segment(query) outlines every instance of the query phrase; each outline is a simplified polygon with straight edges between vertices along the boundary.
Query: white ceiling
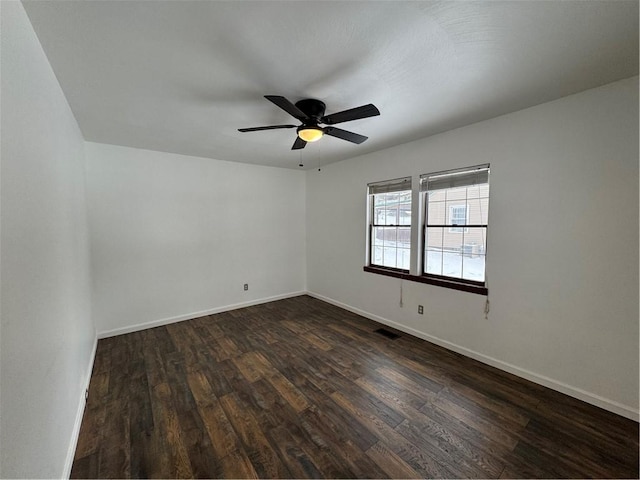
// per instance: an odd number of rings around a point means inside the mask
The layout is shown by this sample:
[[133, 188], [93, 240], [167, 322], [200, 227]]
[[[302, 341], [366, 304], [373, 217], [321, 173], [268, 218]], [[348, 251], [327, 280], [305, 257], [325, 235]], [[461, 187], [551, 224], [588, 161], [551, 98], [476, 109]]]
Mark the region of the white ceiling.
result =
[[317, 98], [327, 103], [327, 114], [373, 102], [382, 115], [338, 125], [371, 138], [359, 146], [328, 136], [302, 150], [302, 161], [307, 166], [323, 165], [507, 113], [638, 74], [638, 0], [629, 1], [389, 1], [24, 1], [24, 6], [75, 115], [86, 140], [239, 162], [297, 168], [301, 151], [291, 151], [295, 129], [240, 133], [237, 128], [299, 122], [262, 97], [281, 94], [293, 102], [303, 98]]

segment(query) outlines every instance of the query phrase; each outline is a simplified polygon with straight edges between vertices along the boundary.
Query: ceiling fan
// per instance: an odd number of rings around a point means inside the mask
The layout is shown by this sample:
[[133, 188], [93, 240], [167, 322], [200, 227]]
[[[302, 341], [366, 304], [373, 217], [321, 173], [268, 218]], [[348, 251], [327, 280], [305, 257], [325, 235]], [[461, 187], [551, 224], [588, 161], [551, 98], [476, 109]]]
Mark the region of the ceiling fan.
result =
[[[308, 142], [314, 142], [320, 139], [324, 134], [357, 144], [363, 143], [368, 137], [331, 126], [335, 124], [380, 115], [379, 111], [373, 104], [369, 104], [324, 116], [326, 106], [322, 101], [314, 99], [303, 99], [293, 104], [283, 96], [268, 95], [264, 97], [303, 123], [299, 126], [290, 124], [284, 125], [276, 125], [237, 129], [241, 132], [247, 132], [276, 129], [297, 128], [297, 136], [291, 150], [303, 149]], [[322, 127], [318, 124], [324, 124], [329, 126]]]

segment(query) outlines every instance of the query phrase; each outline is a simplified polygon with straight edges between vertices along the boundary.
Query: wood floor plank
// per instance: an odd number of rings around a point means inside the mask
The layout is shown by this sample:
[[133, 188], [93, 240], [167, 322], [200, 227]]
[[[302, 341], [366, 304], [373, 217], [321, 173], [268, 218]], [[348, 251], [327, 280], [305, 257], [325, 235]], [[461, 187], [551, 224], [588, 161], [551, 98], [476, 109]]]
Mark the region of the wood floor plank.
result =
[[220, 461], [224, 458], [241, 449], [240, 443], [237, 435], [218, 400], [216, 399], [213, 403], [198, 407], [199, 412], [211, 441], [213, 453]]
[[476, 431], [480, 434], [491, 439], [491, 441], [501, 445], [508, 451], [513, 450], [520, 438], [514, 431], [520, 431], [517, 427], [515, 429], [503, 428], [500, 423], [485, 418], [482, 414], [477, 411], [474, 413], [467, 410], [456, 403], [444, 399], [438, 396], [433, 400], [432, 405], [440, 409]]
[[239, 398], [237, 394], [233, 393], [220, 398], [220, 402], [222, 407], [238, 435], [249, 458], [256, 472], [260, 478], [285, 478], [290, 477], [290, 472], [286, 467], [279, 459], [276, 453], [273, 449], [269, 441], [265, 436], [256, 418], [248, 411], [248, 407]]
[[98, 478], [99, 464], [99, 454], [96, 452], [90, 455], [74, 459], [73, 465], [70, 477], [72, 479], [79, 479]]
[[445, 401], [449, 401], [460, 405], [474, 413], [480, 413], [488, 418], [492, 416], [503, 425], [507, 425], [514, 429], [526, 426], [531, 417], [516, 405], [513, 405], [474, 389], [460, 384], [454, 384], [444, 388], [438, 395]]
[[253, 479], [260, 478], [244, 450], [239, 450], [231, 453], [221, 460], [222, 473], [220, 476], [221, 478], [242, 479], [249, 478]]
[[367, 456], [371, 458], [385, 473], [390, 478], [420, 478], [421, 475], [396, 454], [392, 451], [382, 442], [378, 442], [366, 451]]
[[99, 340], [88, 397], [71, 474], [72, 478], [450, 478], [638, 478], [639, 424], [406, 334], [395, 340], [376, 334], [377, 323], [308, 296], [300, 296]]
[[[106, 414], [109, 421], [105, 423], [103, 439], [100, 443], [98, 471], [96, 477], [103, 478], [131, 477], [130, 462], [130, 431], [128, 419], [128, 411], [129, 405], [128, 398], [120, 398], [109, 402], [106, 408]], [[119, 438], [121, 442], [105, 442], [104, 438]]]
[[290, 433], [285, 427], [280, 426], [270, 430], [268, 434], [280, 454], [280, 458], [292, 474], [294, 478], [319, 478], [324, 477], [318, 467], [296, 443], [293, 439]]
[[348, 398], [339, 392], [330, 395], [334, 401], [362, 423], [371, 432], [379, 439], [384, 439], [385, 443], [404, 458], [406, 458], [408, 463], [418, 470], [421, 474], [431, 478], [448, 478], [452, 477], [461, 478], [461, 470], [456, 469], [455, 465], [448, 463], [448, 459], [439, 452], [426, 449], [420, 449], [411, 441], [381, 420], [375, 415], [369, 412], [363, 411]]
[[106, 419], [107, 411], [105, 406], [99, 405], [92, 408], [87, 408], [85, 415], [87, 420], [82, 423], [77, 445], [76, 450], [76, 458], [82, 458], [97, 454], [102, 440], [102, 430]]
[[210, 405], [217, 399], [213, 389], [209, 383], [206, 375], [200, 370], [196, 371], [190, 372], [186, 375], [186, 380], [195, 402], [198, 407], [202, 407]]
[[163, 384], [159, 384], [152, 388], [152, 392], [154, 415], [154, 424], [158, 426], [162, 440], [159, 439], [159, 443], [166, 445], [164, 449], [168, 459], [167, 464], [170, 472], [166, 477], [175, 478], [189, 478], [194, 476], [192, 470], [188, 452], [183, 439], [183, 432], [180, 426], [177, 412], [173, 404], [171, 393], [171, 388], [167, 382]]
[[371, 395], [378, 398], [390, 408], [396, 410], [401, 416], [410, 420], [421, 421], [424, 415], [418, 410], [425, 405], [425, 399], [415, 400], [413, 404], [408, 403], [415, 399], [411, 397], [407, 398], [407, 393], [381, 382], [365, 377], [361, 377], [354, 382]]
[[301, 413], [304, 420], [311, 425], [318, 431], [322, 433], [324, 440], [334, 456], [344, 463], [353, 473], [353, 478], [384, 478], [386, 471], [362, 451], [358, 446], [354, 444], [350, 438], [348, 427], [343, 424], [336, 424], [322, 412], [315, 408], [311, 408]]
[[397, 409], [398, 405], [389, 406], [385, 401], [368, 392], [355, 382], [348, 382], [336, 375], [334, 380], [339, 387], [336, 394], [347, 396], [356, 406], [364, 411], [368, 411], [372, 412], [380, 419], [393, 428], [405, 420], [405, 416]]
[[357, 417], [352, 415], [333, 401], [333, 400], [321, 387], [314, 383], [313, 379], [306, 379], [304, 384], [306, 396], [313, 402], [313, 407], [317, 407], [316, 411], [328, 425], [331, 425], [333, 430], [340, 433], [347, 438], [363, 451], [365, 451], [378, 441], [378, 437], [368, 429]]
[[432, 401], [437, 393], [442, 390], [442, 386], [438, 384], [435, 386], [428, 382], [424, 383], [424, 379], [419, 383], [413, 379], [408, 377], [403, 374], [401, 368], [393, 369], [386, 367], [380, 367], [375, 370], [383, 378], [393, 383], [403, 390], [414, 394], [417, 398], [428, 401]]
[[517, 445], [523, 447], [530, 447], [541, 453], [555, 458], [556, 463], [563, 465], [569, 470], [579, 472], [592, 472], [595, 477], [602, 478], [606, 478], [610, 477], [609, 469], [603, 462], [610, 463], [609, 459], [598, 454], [594, 455], [592, 450], [588, 445], [581, 442], [576, 444], [570, 441], [566, 442], [553, 432], [548, 430], [541, 431], [534, 421], [529, 423], [525, 431], [526, 435]]
[[470, 469], [477, 468], [481, 477], [496, 478], [504, 468], [504, 464], [499, 460], [498, 456], [509, 452], [503, 449], [494, 450], [477, 439], [481, 436], [470, 429], [465, 430], [457, 427], [455, 418], [449, 418], [436, 408], [428, 409], [422, 408], [426, 418], [421, 422], [404, 422], [396, 429], [410, 439], [415, 438], [427, 439], [429, 443], [459, 459], [458, 462], [468, 465]]
[[130, 399], [129, 407], [130, 451], [130, 468], [132, 477], [143, 478], [148, 476], [153, 459], [147, 454], [149, 450], [149, 438], [152, 434], [154, 427], [152, 407], [145, 362], [142, 350], [138, 345], [140, 358], [136, 363], [136, 367], [132, 371], [129, 384]]
[[303, 339], [316, 347], [324, 351], [329, 351], [333, 348], [331, 344], [323, 340], [312, 332], [306, 332], [301, 335]]
[[286, 377], [278, 373], [268, 377], [268, 380], [271, 384], [291, 406], [298, 413], [309, 407], [309, 402], [302, 392], [289, 381]]

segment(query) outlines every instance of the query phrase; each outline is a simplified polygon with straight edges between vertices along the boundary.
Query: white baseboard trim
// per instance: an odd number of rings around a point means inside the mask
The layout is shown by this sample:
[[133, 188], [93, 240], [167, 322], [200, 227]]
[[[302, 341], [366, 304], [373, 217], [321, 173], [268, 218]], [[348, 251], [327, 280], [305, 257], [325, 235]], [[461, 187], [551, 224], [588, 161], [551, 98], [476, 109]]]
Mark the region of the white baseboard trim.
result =
[[91, 378], [97, 347], [98, 337], [95, 336], [89, 362], [87, 366], [87, 372], [84, 381], [84, 388], [82, 389], [75, 420], [70, 443], [65, 462], [63, 474], [63, 478], [69, 479], [70, 476], [77, 446], [81, 426], [86, 404], [85, 392], [88, 390]]
[[110, 330], [98, 333], [98, 339], [101, 339], [156, 327], [209, 315], [270, 302], [303, 295], [307, 293], [306, 291], [298, 291], [279, 295], [218, 307], [202, 311], [156, 320]]
[[388, 326], [474, 359], [486, 364], [578, 399], [635, 421], [640, 422], [640, 411], [620, 403], [586, 391], [581, 389], [494, 358], [458, 345], [424, 333], [396, 322], [313, 292], [307, 292], [308, 295], [375, 321]]

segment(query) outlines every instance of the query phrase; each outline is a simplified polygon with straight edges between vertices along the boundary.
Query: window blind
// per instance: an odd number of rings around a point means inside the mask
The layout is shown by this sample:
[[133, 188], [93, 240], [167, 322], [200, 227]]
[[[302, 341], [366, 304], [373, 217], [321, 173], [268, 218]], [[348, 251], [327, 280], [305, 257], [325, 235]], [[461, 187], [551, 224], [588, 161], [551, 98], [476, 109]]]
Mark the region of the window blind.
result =
[[488, 164], [456, 170], [453, 170], [421, 176], [420, 181], [420, 187], [421, 191], [431, 191], [435, 190], [484, 184], [488, 183], [489, 177], [489, 164]]
[[368, 192], [371, 196], [371, 194], [376, 194], [396, 192], [402, 191], [411, 190], [411, 177], [405, 177], [397, 179], [381, 182], [372, 183], [368, 184]]

